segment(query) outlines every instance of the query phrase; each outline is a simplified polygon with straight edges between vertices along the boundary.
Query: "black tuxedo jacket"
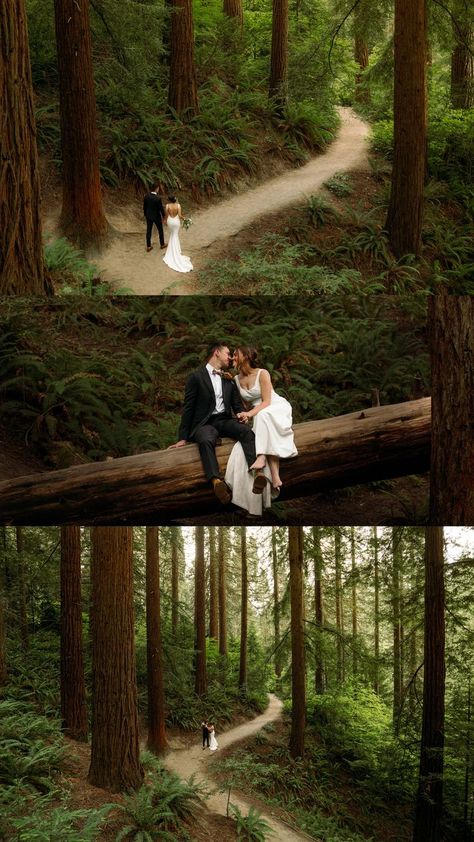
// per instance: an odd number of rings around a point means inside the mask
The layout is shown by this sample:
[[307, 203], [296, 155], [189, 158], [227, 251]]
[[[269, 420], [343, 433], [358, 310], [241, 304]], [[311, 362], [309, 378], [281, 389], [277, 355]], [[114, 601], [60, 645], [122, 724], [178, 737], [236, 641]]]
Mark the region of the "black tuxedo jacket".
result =
[[148, 219], [157, 222], [162, 222], [162, 218], [165, 216], [165, 211], [160, 197], [156, 194], [149, 192], [144, 196], [144, 216]]
[[[210, 375], [205, 365], [191, 373], [186, 382], [184, 400], [181, 421], [178, 436], [180, 440], [191, 440], [198, 427], [205, 425], [216, 407], [215, 394]], [[237, 385], [234, 381], [222, 378], [223, 396], [226, 416], [232, 417], [232, 413], [243, 412], [244, 408]]]

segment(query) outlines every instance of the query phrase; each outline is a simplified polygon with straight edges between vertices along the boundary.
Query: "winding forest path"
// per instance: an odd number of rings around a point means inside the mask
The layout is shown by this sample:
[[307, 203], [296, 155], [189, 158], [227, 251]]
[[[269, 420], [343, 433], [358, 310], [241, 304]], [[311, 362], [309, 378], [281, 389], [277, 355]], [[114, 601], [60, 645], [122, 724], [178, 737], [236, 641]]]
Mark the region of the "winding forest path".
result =
[[94, 259], [106, 280], [117, 288], [125, 288], [138, 295], [154, 295], [166, 292], [173, 294], [191, 294], [198, 291], [194, 280], [198, 271], [213, 258], [213, 250], [221, 250], [224, 239], [236, 236], [245, 227], [259, 220], [263, 215], [298, 206], [319, 189], [325, 181], [337, 172], [367, 167], [368, 125], [357, 117], [351, 109], [340, 107], [341, 127], [335, 140], [324, 154], [317, 156], [301, 168], [293, 169], [241, 194], [220, 202], [193, 215], [193, 226], [187, 231], [181, 231], [181, 242], [183, 253], [191, 257], [196, 272], [189, 274], [178, 274], [162, 263], [163, 251], [159, 250], [156, 228], [154, 234], [155, 249], [147, 254], [145, 250], [145, 225], [134, 231], [124, 230], [123, 220], [110, 216], [110, 222], [122, 232], [100, 256]]
[[[172, 749], [164, 760], [164, 765], [184, 780], [194, 774], [197, 781], [214, 787], [214, 782], [207, 776], [207, 770], [219, 755], [219, 750], [215, 753], [210, 753], [207, 749], [203, 751], [200, 743], [192, 747], [184, 749]], [[282, 703], [275, 695], [269, 694], [269, 704], [264, 713], [250, 721], [217, 736], [219, 749], [227, 747], [234, 743], [257, 733], [267, 723], [279, 719], [281, 715]], [[293, 830], [286, 824], [273, 816], [269, 808], [259, 809], [263, 817], [271, 827], [275, 834], [275, 838], [281, 842], [300, 842], [311, 838], [306, 834]], [[210, 811], [226, 816], [228, 794], [227, 792], [213, 792], [206, 800], [206, 806]], [[253, 802], [246, 801], [244, 797], [233, 790], [230, 801], [246, 814]]]

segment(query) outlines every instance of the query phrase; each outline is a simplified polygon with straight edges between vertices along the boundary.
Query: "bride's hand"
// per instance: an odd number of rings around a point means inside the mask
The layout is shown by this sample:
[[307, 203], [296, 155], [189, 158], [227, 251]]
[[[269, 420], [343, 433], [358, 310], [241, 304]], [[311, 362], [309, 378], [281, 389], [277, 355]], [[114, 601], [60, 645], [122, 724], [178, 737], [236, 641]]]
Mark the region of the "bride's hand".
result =
[[237, 416], [238, 420], [242, 423], [248, 423], [250, 417], [249, 413], [245, 412], [242, 412], [237, 414]]

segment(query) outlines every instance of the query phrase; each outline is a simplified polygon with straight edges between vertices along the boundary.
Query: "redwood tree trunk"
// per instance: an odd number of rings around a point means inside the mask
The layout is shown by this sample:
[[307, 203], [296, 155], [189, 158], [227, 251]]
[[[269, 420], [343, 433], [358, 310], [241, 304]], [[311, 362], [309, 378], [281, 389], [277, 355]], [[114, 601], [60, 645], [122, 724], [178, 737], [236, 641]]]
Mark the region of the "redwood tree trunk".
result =
[[378, 536], [376, 525], [373, 529], [374, 563], [374, 659], [375, 663], [374, 676], [374, 691], [377, 695], [380, 691], [379, 676], [380, 642], [380, 579], [378, 553]]
[[[5, 585], [5, 573], [2, 564], [0, 567], [0, 687], [7, 682], [8, 674], [7, 662], [6, 643], [6, 623], [7, 605]], [[1, 537], [4, 551], [6, 550], [6, 527], [2, 527]]]
[[35, 115], [30, 63], [26, 12], [24, 0], [2, 0], [0, 7], [0, 98], [2, 113], [2, 120], [0, 128], [0, 294], [31, 295], [42, 295], [52, 292], [52, 286], [44, 269], [41, 220], [41, 203]]
[[393, 646], [393, 722], [397, 721], [400, 708], [402, 688], [401, 671], [401, 628], [400, 605], [400, 543], [401, 537], [399, 529], [392, 527], [392, 534], [392, 622]]
[[65, 235], [82, 248], [99, 247], [106, 238], [108, 226], [102, 207], [99, 161], [99, 150], [89, 17], [89, 0], [54, 0], [59, 83], [63, 193], [60, 226]]
[[425, 599], [424, 654], [423, 716], [420, 754], [420, 773], [416, 809], [413, 842], [439, 842], [441, 838], [441, 825], [443, 797], [444, 711], [445, 670], [444, 570], [443, 549], [443, 528], [430, 526], [425, 529]]
[[303, 527], [289, 527], [290, 596], [291, 602], [291, 636], [292, 658], [292, 714], [290, 740], [290, 754], [295, 759], [304, 755], [304, 744], [306, 719], [305, 698], [305, 655], [304, 632], [304, 596], [303, 573]]
[[288, 0], [273, 0], [271, 55], [271, 61], [269, 87], [269, 96], [274, 99], [278, 112], [282, 113], [287, 103], [288, 65]]
[[223, 11], [228, 17], [237, 19], [237, 20], [242, 28], [243, 22], [243, 13], [242, 0], [224, 0], [223, 5]]
[[277, 554], [276, 537], [276, 528], [272, 526], [272, 560], [273, 582], [273, 602], [274, 624], [274, 644], [275, 648], [274, 667], [277, 678], [281, 678], [281, 663], [280, 640], [280, 617], [279, 594], [278, 558]]
[[23, 535], [21, 527], [16, 527], [16, 534], [17, 558], [17, 591], [18, 613], [21, 643], [24, 652], [29, 648], [29, 642], [28, 619], [26, 590], [25, 571], [25, 564], [23, 552]]
[[392, 250], [397, 258], [407, 254], [420, 254], [421, 240], [426, 149], [426, 98], [425, 85], [426, 61], [425, 22], [425, 0], [395, 0], [394, 65], [394, 150], [391, 193], [386, 225]]
[[247, 683], [247, 637], [248, 615], [248, 577], [247, 556], [246, 527], [242, 525], [241, 530], [241, 620], [240, 653], [239, 678], [238, 682], [240, 691], [245, 691]]
[[198, 113], [198, 103], [196, 74], [194, 54], [194, 40], [192, 0], [172, 0], [170, 51], [170, 75], [168, 103], [182, 117], [191, 117]]
[[439, 294], [429, 297], [428, 310], [429, 321], [432, 387], [432, 418], [430, 496], [430, 523], [441, 525], [464, 525], [474, 523], [474, 297]]
[[172, 588], [171, 599], [171, 617], [172, 634], [175, 639], [178, 633], [179, 617], [179, 572], [178, 543], [179, 533], [177, 528], [173, 528], [171, 534], [171, 584]]
[[195, 694], [202, 697], [207, 692], [206, 655], [205, 612], [206, 599], [205, 590], [205, 568], [204, 545], [204, 527], [197, 526], [195, 534], [196, 543], [195, 548], [195, 658]]
[[452, 53], [451, 60], [451, 104], [454, 109], [470, 109], [474, 104], [474, 60], [472, 51], [474, 46], [473, 29], [469, 24], [465, 24], [460, 33], [455, 26], [455, 35], [457, 42]]
[[163, 754], [167, 747], [167, 742], [165, 728], [165, 702], [161, 629], [160, 578], [159, 539], [159, 527], [150, 527], [146, 528], [146, 614], [147, 636], [147, 675], [148, 697], [148, 748], [155, 754]]
[[144, 777], [139, 758], [139, 739], [134, 634], [132, 527], [93, 527], [92, 532], [91, 588], [92, 642], [92, 701], [93, 715], [91, 761], [88, 779], [91, 784], [115, 792], [139, 788]]
[[320, 534], [321, 528], [314, 526], [313, 531], [314, 571], [314, 578], [315, 590], [314, 594], [315, 612], [315, 621], [317, 629], [317, 635], [315, 661], [315, 690], [318, 695], [324, 693], [325, 687], [325, 683], [324, 666], [322, 654], [322, 630], [324, 617], [323, 616], [323, 587], [322, 583], [323, 563], [321, 548], [321, 539]]
[[218, 640], [218, 629], [219, 625], [218, 612], [218, 567], [216, 551], [215, 530], [215, 526], [209, 527], [209, 576], [210, 580], [209, 593], [209, 609], [210, 613], [209, 628], [209, 634], [211, 639]]
[[335, 588], [336, 610], [336, 620], [337, 644], [336, 648], [337, 652], [337, 680], [339, 684], [343, 683], [345, 679], [345, 664], [343, 639], [344, 633], [343, 601], [342, 596], [342, 572], [341, 549], [341, 537], [340, 528], [336, 526], [335, 533]]
[[84, 670], [82, 626], [80, 526], [61, 526], [61, 558], [60, 569], [61, 615], [60, 669], [61, 715], [64, 732], [70, 737], [78, 741], [88, 741], [88, 722]]
[[357, 636], [358, 632], [357, 613], [357, 586], [356, 575], [355, 552], [355, 533], [353, 525], [351, 528], [351, 583], [352, 605], [352, 625], [353, 665], [353, 676], [356, 677], [357, 673]]
[[226, 579], [224, 536], [224, 527], [218, 527], [218, 548], [219, 580], [219, 653], [225, 657], [228, 651], [227, 636], [227, 616], [226, 593]]

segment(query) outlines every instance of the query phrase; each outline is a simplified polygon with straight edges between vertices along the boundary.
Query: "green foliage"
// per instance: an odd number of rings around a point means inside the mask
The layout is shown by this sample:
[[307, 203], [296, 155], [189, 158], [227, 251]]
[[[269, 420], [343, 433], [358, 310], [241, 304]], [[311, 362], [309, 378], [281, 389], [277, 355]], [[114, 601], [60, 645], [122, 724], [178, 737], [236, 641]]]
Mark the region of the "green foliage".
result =
[[234, 817], [236, 825], [237, 839], [243, 842], [265, 842], [273, 832], [269, 824], [262, 818], [260, 813], [252, 807], [250, 807], [248, 814], [244, 816], [237, 805], [231, 804], [230, 809]]
[[324, 186], [339, 197], [344, 197], [352, 194], [353, 190], [348, 174], [344, 173], [336, 173], [324, 183]]
[[33, 814], [26, 815], [12, 819], [11, 824], [14, 829], [14, 835], [8, 837], [14, 842], [50, 842], [54, 839], [63, 842], [92, 842], [100, 837], [101, 828], [114, 805], [106, 805], [100, 809], [91, 811], [87, 810], [70, 810], [66, 807], [62, 806], [47, 810], [36, 809]]
[[86, 260], [82, 252], [74, 248], [66, 238], [60, 238], [46, 244], [44, 248], [44, 260], [46, 269], [51, 273], [53, 280], [59, 287], [59, 294], [65, 294], [78, 293], [91, 295], [106, 294], [110, 291], [109, 286], [99, 280], [97, 267]]
[[164, 770], [155, 770], [152, 785], [144, 784], [137, 792], [125, 797], [124, 802], [116, 807], [125, 814], [128, 823], [117, 835], [116, 842], [125, 839], [131, 839], [146, 842], [157, 840], [173, 840], [183, 838], [184, 831], [183, 824], [192, 820], [196, 820], [201, 797], [203, 793], [202, 788], [196, 785], [193, 778], [183, 782], [176, 776]]
[[332, 205], [319, 195], [311, 195], [308, 200], [308, 212], [311, 224], [317, 227], [321, 227], [335, 220], [338, 215], [337, 211]]
[[54, 785], [50, 779], [59, 769], [65, 757], [65, 750], [58, 721], [50, 720], [38, 714], [32, 706], [22, 701], [0, 700], [0, 782], [5, 786], [11, 786], [21, 780], [23, 786], [43, 792], [49, 791]]

